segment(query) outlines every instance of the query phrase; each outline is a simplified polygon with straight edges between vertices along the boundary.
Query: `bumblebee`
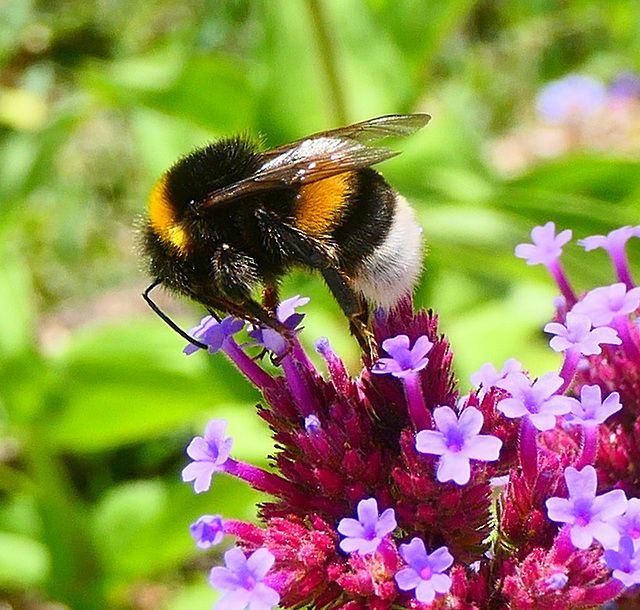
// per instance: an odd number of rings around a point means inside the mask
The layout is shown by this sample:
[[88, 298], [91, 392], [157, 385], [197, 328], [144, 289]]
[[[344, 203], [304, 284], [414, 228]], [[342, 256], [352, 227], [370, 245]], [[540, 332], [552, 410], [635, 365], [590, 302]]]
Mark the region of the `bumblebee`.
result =
[[[351, 332], [370, 355], [373, 349], [368, 322], [368, 305], [391, 307], [414, 287], [422, 266], [422, 231], [409, 204], [371, 167], [398, 154], [388, 148], [369, 145], [383, 138], [408, 136], [425, 126], [431, 118], [426, 113], [384, 116], [317, 134], [263, 152], [259, 142], [244, 136], [221, 139], [197, 150], [176, 162], [154, 185], [148, 201], [148, 217], [143, 232], [143, 246], [153, 283], [142, 293], [146, 301], [170, 326], [190, 342], [205, 348], [171, 321], [150, 298], [150, 290], [159, 285], [203, 304], [213, 314], [229, 314], [285, 332], [286, 328], [275, 318], [279, 281], [293, 266], [319, 272], [350, 322]], [[255, 298], [261, 288], [262, 299]]]

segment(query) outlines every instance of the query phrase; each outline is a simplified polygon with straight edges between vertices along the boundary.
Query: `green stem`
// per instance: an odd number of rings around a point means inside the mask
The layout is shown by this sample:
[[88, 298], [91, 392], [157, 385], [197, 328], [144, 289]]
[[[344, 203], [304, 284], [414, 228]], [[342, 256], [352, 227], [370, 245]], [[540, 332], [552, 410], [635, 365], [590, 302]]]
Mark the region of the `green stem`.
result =
[[308, 0], [308, 3], [320, 52], [321, 61], [328, 83], [330, 95], [330, 102], [332, 106], [332, 113], [340, 125], [346, 125], [348, 121], [346, 109], [346, 104], [338, 73], [336, 57], [334, 51], [335, 47], [323, 10], [320, 0]]

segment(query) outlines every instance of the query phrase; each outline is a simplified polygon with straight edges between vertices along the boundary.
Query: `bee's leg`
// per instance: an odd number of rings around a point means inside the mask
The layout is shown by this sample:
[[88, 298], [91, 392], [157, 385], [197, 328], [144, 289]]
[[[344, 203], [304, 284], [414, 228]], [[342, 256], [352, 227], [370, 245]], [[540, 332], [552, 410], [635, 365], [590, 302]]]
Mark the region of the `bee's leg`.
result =
[[150, 296], [150, 292], [157, 286], [162, 283], [161, 280], [157, 279], [148, 287], [144, 291], [142, 295], [144, 299], [150, 307], [164, 322], [184, 339], [190, 343], [201, 349], [208, 349], [207, 345], [192, 337], [181, 328], [166, 314], [162, 311], [158, 305], [154, 302]]
[[277, 307], [279, 303], [279, 288], [276, 282], [266, 282], [263, 294], [263, 306], [275, 316]]
[[354, 292], [343, 272], [333, 266], [322, 270], [322, 274], [327, 284], [344, 313], [349, 319], [351, 332], [355, 337], [363, 351], [373, 360], [377, 359], [378, 353], [376, 344], [368, 323], [368, 308], [365, 300]]

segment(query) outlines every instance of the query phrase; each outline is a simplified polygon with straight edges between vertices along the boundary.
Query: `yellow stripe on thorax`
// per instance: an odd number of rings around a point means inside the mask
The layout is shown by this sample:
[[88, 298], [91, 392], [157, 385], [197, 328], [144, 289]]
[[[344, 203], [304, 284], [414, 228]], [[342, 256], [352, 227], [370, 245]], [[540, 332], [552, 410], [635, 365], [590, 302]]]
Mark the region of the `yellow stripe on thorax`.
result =
[[345, 172], [331, 177], [304, 185], [300, 189], [295, 213], [296, 219], [296, 226], [307, 234], [314, 235], [328, 234], [340, 219], [345, 209], [349, 204], [349, 198], [352, 176], [352, 172]]
[[177, 250], [179, 254], [185, 254], [189, 245], [189, 239], [184, 229], [178, 221], [175, 208], [167, 192], [166, 179], [165, 175], [157, 181], [152, 190], [148, 200], [148, 209], [150, 225], [161, 240], [173, 246]]

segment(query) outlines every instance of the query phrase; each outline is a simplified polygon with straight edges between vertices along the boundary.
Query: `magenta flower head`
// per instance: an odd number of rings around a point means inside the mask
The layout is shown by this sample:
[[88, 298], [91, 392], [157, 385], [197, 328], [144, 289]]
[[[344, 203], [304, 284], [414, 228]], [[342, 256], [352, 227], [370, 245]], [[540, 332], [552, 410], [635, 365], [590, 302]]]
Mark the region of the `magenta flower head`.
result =
[[204, 437], [195, 437], [187, 447], [187, 453], [194, 461], [182, 470], [182, 480], [186, 482], [194, 481], [194, 492], [200, 493], [208, 490], [211, 484], [211, 480], [214, 472], [222, 470], [229, 457], [233, 441], [232, 437], [224, 438], [227, 425], [227, 420], [211, 420], [206, 427]]
[[570, 534], [573, 545], [580, 549], [587, 549], [595, 539], [606, 548], [615, 544], [619, 537], [618, 532], [614, 524], [614, 520], [625, 512], [628, 502], [623, 490], [618, 489], [596, 496], [597, 476], [595, 467], [588, 465], [579, 470], [572, 467], [567, 467], [564, 472], [564, 476], [570, 498], [551, 497], [546, 500], [546, 505], [549, 519], [556, 522], [565, 523], [570, 526]]
[[394, 509], [389, 507], [379, 516], [377, 501], [374, 497], [359, 501], [357, 508], [358, 519], [348, 518], [341, 519], [336, 530], [345, 537], [338, 546], [346, 553], [357, 552], [361, 555], [366, 555], [375, 551], [386, 535], [391, 533], [397, 526]]
[[224, 537], [223, 524], [222, 518], [218, 515], [203, 515], [194, 522], [190, 527], [190, 531], [192, 536], [196, 541], [197, 546], [202, 549], [205, 549], [220, 543]]
[[600, 344], [612, 344], [617, 345], [621, 344], [621, 340], [614, 329], [607, 327], [603, 327], [591, 329], [592, 323], [588, 316], [571, 311], [566, 314], [566, 320], [564, 325], [556, 322], [547, 323], [544, 328], [545, 332], [556, 335], [550, 341], [551, 348], [557, 352], [563, 352], [569, 350], [580, 353], [586, 356], [600, 354], [602, 350]]
[[501, 399], [496, 408], [509, 418], [517, 418], [527, 416], [538, 430], [543, 431], [553, 429], [556, 424], [556, 416], [568, 413], [572, 404], [569, 398], [555, 394], [563, 383], [563, 379], [555, 373], [551, 372], [542, 376], [532, 383], [524, 373], [515, 373], [503, 380], [498, 382], [498, 386], [510, 393], [512, 397]]
[[395, 576], [398, 588], [404, 591], [409, 591], [415, 589], [415, 598], [422, 603], [430, 603], [435, 599], [436, 595], [445, 593], [451, 588], [452, 580], [450, 576], [444, 573], [452, 564], [454, 559], [446, 547], [440, 547], [430, 554], [427, 553], [424, 543], [421, 539], [416, 537], [407, 544], [401, 544], [399, 550], [408, 567], [400, 570]]
[[407, 335], [402, 334], [382, 341], [382, 347], [392, 358], [382, 358], [371, 368], [371, 372], [377, 374], [390, 374], [396, 377], [404, 377], [412, 373], [418, 372], [427, 366], [429, 360], [427, 356], [434, 344], [425, 336], [418, 337], [413, 345], [410, 349], [410, 341]]
[[[212, 354], [223, 348], [225, 342], [244, 327], [244, 322], [232, 316], [227, 316], [220, 322], [210, 315], [203, 317], [199, 325], [189, 330], [189, 334], [208, 346], [208, 351]], [[189, 344], [183, 349], [183, 353], [189, 355], [201, 349], [193, 344]]]
[[470, 460], [493, 461], [498, 458], [502, 445], [502, 441], [494, 436], [479, 434], [484, 422], [483, 414], [474, 407], [468, 407], [463, 410], [459, 418], [451, 408], [447, 406], [435, 408], [433, 415], [438, 431], [428, 430], [421, 430], [416, 436], [416, 449], [421, 453], [431, 454], [440, 456], [437, 472], [437, 480], [442, 483], [452, 480], [459, 485], [464, 485], [470, 481]]
[[242, 610], [248, 607], [252, 610], [270, 610], [276, 606], [280, 600], [280, 596], [277, 591], [265, 584], [264, 580], [267, 573], [274, 563], [275, 557], [266, 548], [260, 548], [255, 551], [247, 558], [241, 549], [234, 547], [226, 552], [224, 556], [226, 567], [217, 566], [212, 569], [209, 576], [209, 582], [213, 588], [224, 593], [223, 597], [214, 605], [214, 610]]
[[627, 587], [631, 587], [640, 584], [640, 548], [635, 546], [633, 540], [628, 536], [622, 536], [619, 541], [618, 550], [609, 549], [604, 552], [604, 560], [608, 566], [613, 570], [613, 577], [621, 581]]

